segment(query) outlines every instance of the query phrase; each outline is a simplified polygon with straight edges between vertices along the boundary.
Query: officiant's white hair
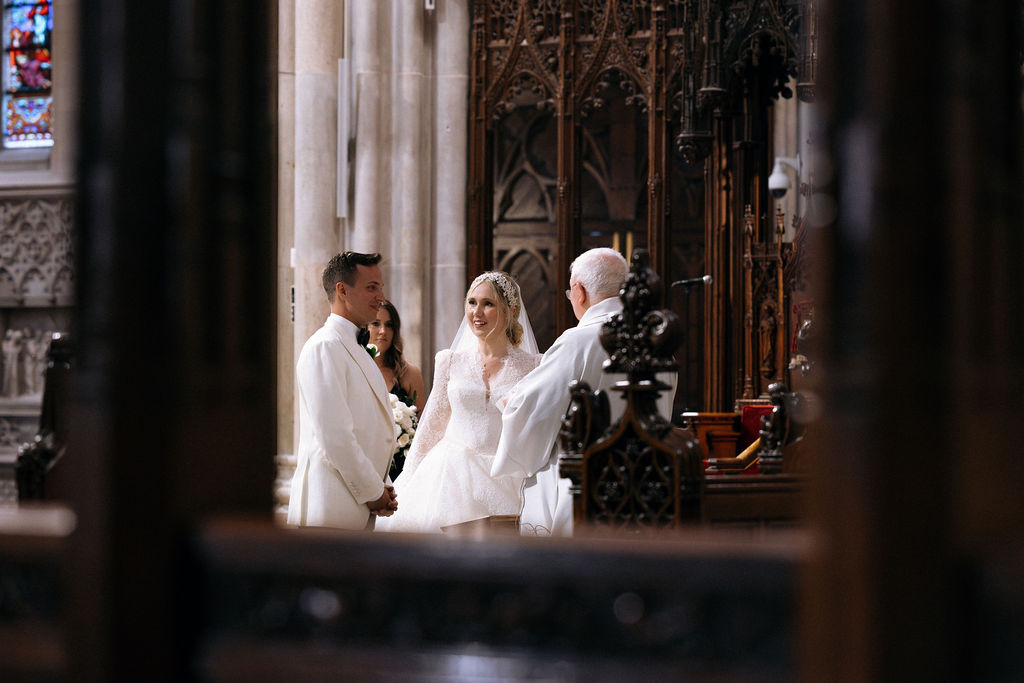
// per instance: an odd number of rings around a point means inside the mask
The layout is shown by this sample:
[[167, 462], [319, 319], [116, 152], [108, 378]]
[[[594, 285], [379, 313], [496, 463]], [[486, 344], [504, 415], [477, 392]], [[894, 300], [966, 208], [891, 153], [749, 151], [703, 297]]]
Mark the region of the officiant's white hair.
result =
[[570, 266], [570, 276], [582, 285], [594, 301], [598, 301], [618, 295], [626, 279], [628, 268], [625, 258], [616, 250], [605, 247], [599, 247], [587, 251], [578, 256]]

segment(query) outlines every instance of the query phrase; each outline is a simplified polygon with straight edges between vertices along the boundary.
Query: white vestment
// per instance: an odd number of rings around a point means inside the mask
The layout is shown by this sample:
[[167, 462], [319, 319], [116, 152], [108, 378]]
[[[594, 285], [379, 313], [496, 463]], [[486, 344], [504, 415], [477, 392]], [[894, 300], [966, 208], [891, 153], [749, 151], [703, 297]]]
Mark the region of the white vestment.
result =
[[[520, 521], [521, 532], [525, 535], [546, 535], [567, 536], [572, 534], [572, 499], [569, 493], [570, 480], [559, 477], [557, 438], [562, 419], [569, 404], [569, 382], [579, 380], [588, 383], [592, 390], [603, 389], [608, 396], [613, 421], [622, 415], [625, 405], [621, 392], [607, 390], [624, 375], [603, 372], [603, 363], [609, 356], [599, 342], [599, 334], [603, 324], [622, 311], [622, 301], [617, 295], [594, 304], [584, 313], [576, 327], [566, 330], [545, 353], [540, 365], [517, 385], [504, 412], [501, 438], [491, 471], [493, 477], [526, 478]], [[658, 378], [672, 386], [658, 400], [659, 411], [666, 419], [670, 418], [676, 383], [676, 373], [659, 373]]]
[[382, 496], [395, 443], [393, 416], [383, 376], [366, 349], [356, 341], [357, 327], [350, 321], [332, 312], [323, 326], [308, 339], [300, 352], [296, 368], [296, 383], [299, 396], [299, 441], [296, 470], [292, 482], [287, 523], [302, 526], [323, 526], [357, 530], [366, 529], [371, 513], [366, 504]]

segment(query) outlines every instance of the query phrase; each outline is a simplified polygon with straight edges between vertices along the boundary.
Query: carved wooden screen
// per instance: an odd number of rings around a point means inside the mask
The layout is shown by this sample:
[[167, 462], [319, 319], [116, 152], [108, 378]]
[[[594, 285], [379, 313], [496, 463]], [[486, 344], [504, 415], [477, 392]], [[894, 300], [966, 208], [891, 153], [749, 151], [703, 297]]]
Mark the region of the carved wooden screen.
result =
[[[571, 260], [583, 249], [608, 245], [628, 254], [635, 246], [649, 249], [652, 267], [666, 283], [713, 273], [714, 289], [667, 289], [666, 305], [684, 320], [685, 342], [677, 356], [681, 367], [676, 409], [726, 410], [745, 395], [745, 369], [758, 349], [751, 346], [747, 316], [759, 327], [759, 314], [745, 308], [744, 209], [754, 207], [753, 242], [770, 245], [775, 238], [766, 186], [769, 165], [772, 102], [779, 94], [790, 95], [785, 82], [798, 71], [794, 34], [804, 3], [772, 0], [482, 0], [473, 3], [470, 132], [468, 267], [471, 275], [494, 266], [511, 272], [520, 282], [542, 349], [575, 320], [564, 297]], [[774, 329], [788, 333], [788, 302], [762, 308]], [[784, 360], [771, 368], [772, 379], [785, 378]], [[768, 388], [755, 378], [749, 389], [759, 396]]]

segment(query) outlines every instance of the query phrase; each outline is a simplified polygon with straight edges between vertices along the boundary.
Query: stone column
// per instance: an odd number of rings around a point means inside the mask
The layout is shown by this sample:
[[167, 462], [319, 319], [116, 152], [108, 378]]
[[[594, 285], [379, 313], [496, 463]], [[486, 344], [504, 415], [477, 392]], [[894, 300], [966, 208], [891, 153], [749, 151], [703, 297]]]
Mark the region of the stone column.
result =
[[[775, 158], [782, 157], [795, 158], [802, 153], [800, 142], [801, 134], [801, 121], [800, 108], [804, 106], [796, 97], [786, 99], [781, 97], [775, 101], [773, 107], [773, 141], [772, 156], [768, 160], [768, 174], [772, 172]], [[780, 207], [785, 215], [786, 240], [793, 240], [792, 220], [801, 209], [799, 194], [799, 181], [797, 172], [784, 164], [783, 169], [792, 184], [782, 199], [769, 198], [771, 218], [768, 222], [770, 229], [774, 230], [774, 215]]]
[[[296, 113], [302, 112], [303, 129], [296, 128], [295, 192], [296, 300], [295, 348], [321, 323], [327, 304], [322, 303], [317, 279], [324, 260], [341, 248], [382, 252], [386, 291], [402, 315], [406, 354], [430, 378], [435, 350], [448, 345], [461, 317], [465, 283], [465, 206], [469, 17], [468, 0], [448, 0], [429, 12], [419, 2], [348, 1], [347, 47], [338, 50], [334, 30], [341, 18], [340, 0], [293, 0], [301, 7], [296, 9]], [[334, 220], [334, 153], [347, 154], [347, 149], [335, 150], [335, 102], [318, 102], [317, 93], [330, 93], [336, 87], [335, 60], [342, 51], [349, 57], [351, 90], [343, 95], [352, 112], [350, 210], [348, 219]], [[331, 7], [338, 17], [332, 19], [316, 8]]]
[[[295, 314], [294, 347], [296, 355], [306, 340], [323, 322], [330, 309], [320, 281], [322, 270], [327, 261], [344, 246], [340, 241], [336, 214], [337, 62], [343, 56], [344, 0], [294, 0], [294, 94], [292, 115], [301, 125], [294, 125], [294, 181], [293, 185]], [[283, 107], [289, 104], [282, 98]]]
[[277, 442], [276, 450], [277, 478], [275, 485], [275, 506], [282, 517], [286, 514], [290, 479], [294, 470], [295, 408], [294, 396], [295, 332], [293, 299], [295, 281], [291, 258], [292, 249], [295, 242], [295, 174], [295, 0], [278, 0], [277, 67], [277, 283], [276, 291], [277, 337]]
[[394, 66], [392, 89], [390, 196], [381, 198], [389, 203], [391, 221], [388, 245], [388, 296], [395, 304], [402, 318], [402, 334], [406, 341], [418, 340], [406, 346], [407, 359], [422, 368], [423, 321], [431, 284], [424, 276], [429, 257], [431, 214], [428, 200], [433, 176], [428, 157], [432, 130], [429, 87], [431, 60], [426, 48], [424, 30], [430, 20], [421, 3], [393, 4]]
[[383, 198], [391, 194], [389, 171], [390, 150], [385, 148], [389, 131], [390, 107], [387, 66], [390, 62], [391, 31], [386, 19], [390, 14], [388, 5], [374, 0], [353, 0], [350, 5], [351, 98], [350, 106], [354, 112], [352, 131], [354, 147], [352, 170], [354, 195], [352, 199], [352, 219], [349, 226], [352, 248], [359, 251], [381, 251], [381, 235], [389, 232], [390, 220]]
[[402, 316], [406, 355], [430, 377], [434, 353], [449, 343], [461, 318], [465, 280], [466, 122], [467, 110], [469, 23], [468, 3], [464, 0], [441, 2], [435, 11], [426, 11], [421, 3], [356, 0], [350, 3], [351, 42], [354, 122], [353, 215], [349, 229], [352, 248], [384, 252], [386, 289]]
[[[433, 202], [435, 209], [435, 226], [431, 278], [434, 284], [430, 308], [432, 325], [425, 341], [434, 350], [448, 346], [464, 312], [461, 304], [467, 282], [466, 265], [466, 202], [470, 12], [467, 0], [450, 0], [439, 4], [434, 17], [436, 68], [436, 88], [433, 129], [435, 138]], [[432, 363], [432, 352], [427, 358], [427, 364]]]
[[[808, 210], [808, 199], [800, 194], [800, 182], [815, 182], [815, 174], [818, 167], [824, 168], [824, 154], [819, 147], [822, 135], [821, 115], [817, 103], [801, 101], [795, 97], [788, 99], [778, 99], [774, 105], [773, 157], [769, 161], [769, 174], [775, 157], [799, 158], [799, 177], [795, 170], [783, 165], [783, 169], [792, 184], [782, 200], [771, 199], [773, 216], [777, 207], [781, 207], [785, 216], [785, 240], [791, 241], [795, 238], [794, 218], [805, 216]], [[771, 223], [774, 227], [774, 218]]]

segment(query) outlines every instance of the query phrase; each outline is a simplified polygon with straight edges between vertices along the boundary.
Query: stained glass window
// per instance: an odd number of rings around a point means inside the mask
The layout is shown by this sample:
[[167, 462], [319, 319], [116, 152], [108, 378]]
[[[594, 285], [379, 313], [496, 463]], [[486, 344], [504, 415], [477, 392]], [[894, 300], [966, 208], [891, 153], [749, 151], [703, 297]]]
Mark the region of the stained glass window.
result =
[[52, 2], [48, 0], [5, 0], [3, 21], [6, 64], [3, 77], [3, 142], [5, 148], [46, 147], [53, 145], [52, 114], [53, 107], [51, 53], [53, 21]]

